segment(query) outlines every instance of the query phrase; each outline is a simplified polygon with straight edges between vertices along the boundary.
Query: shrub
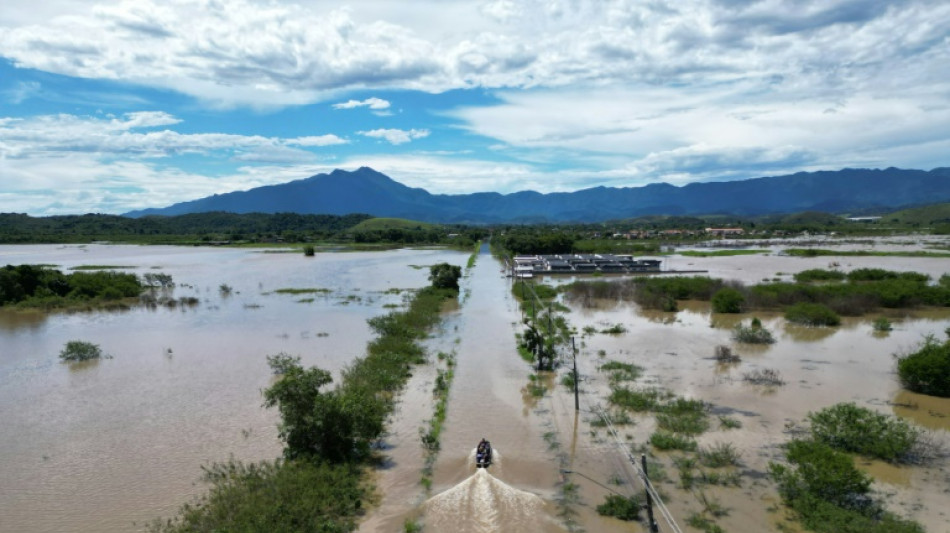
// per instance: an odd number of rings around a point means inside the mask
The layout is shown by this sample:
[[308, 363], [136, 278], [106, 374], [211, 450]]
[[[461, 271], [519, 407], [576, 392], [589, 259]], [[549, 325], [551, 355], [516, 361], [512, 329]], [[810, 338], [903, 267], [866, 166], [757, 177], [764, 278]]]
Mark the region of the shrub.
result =
[[841, 403], [808, 415], [813, 438], [838, 450], [856, 453], [892, 462], [899, 461], [910, 454], [919, 437], [919, 431], [900, 418], [880, 414], [852, 403]]
[[743, 305], [745, 300], [744, 296], [737, 290], [733, 288], [727, 287], [721, 289], [714, 294], [711, 300], [713, 312], [720, 313], [741, 313], [743, 309]]
[[301, 531], [340, 532], [353, 531], [363, 510], [362, 500], [367, 496], [367, 487], [361, 482], [359, 466], [351, 464], [334, 465], [304, 461], [284, 461], [244, 464], [233, 460], [228, 463], [216, 464], [205, 469], [205, 481], [212, 483], [211, 490], [196, 503], [184, 505], [178, 518], [165, 522], [157, 521], [149, 525], [148, 530], [153, 533], [171, 533], [229, 531], [266, 531], [276, 533], [288, 533]]
[[698, 448], [696, 441], [688, 437], [671, 433], [664, 431], [657, 431], [650, 436], [650, 443], [659, 450], [669, 450], [694, 451]]
[[446, 263], [440, 263], [430, 267], [429, 281], [431, 282], [431, 286], [437, 289], [444, 289], [459, 290], [458, 280], [461, 276], [461, 266], [453, 265]]
[[793, 323], [811, 326], [836, 326], [840, 324], [840, 319], [839, 315], [825, 305], [815, 303], [801, 302], [793, 305], [786, 309], [785, 316], [786, 320]]
[[707, 407], [705, 403], [699, 400], [688, 400], [684, 398], [678, 398], [660, 407], [660, 412], [656, 417], [658, 428], [685, 435], [696, 435], [705, 432], [708, 428]]
[[785, 383], [781, 376], [780, 372], [774, 369], [757, 369], [743, 374], [743, 380], [756, 385], [779, 386], [784, 385]]
[[59, 355], [60, 359], [67, 362], [77, 362], [100, 358], [102, 354], [101, 348], [97, 345], [89, 342], [75, 341], [68, 341]]
[[840, 281], [844, 280], [846, 276], [843, 272], [835, 270], [814, 269], [810, 269], [798, 273], [794, 275], [794, 280], [801, 283], [817, 281]]
[[736, 325], [733, 331], [732, 337], [734, 341], [750, 344], [770, 344], [776, 342], [770, 331], [755, 322], [759, 319], [753, 319], [752, 326], [743, 326], [741, 323]]
[[880, 317], [874, 321], [872, 325], [874, 331], [883, 332], [887, 332], [893, 329], [892, 323], [885, 317]]
[[609, 516], [617, 518], [621, 520], [630, 521], [639, 520], [639, 515], [642, 505], [639, 496], [625, 497], [619, 495], [611, 494], [606, 496], [604, 503], [600, 504], [596, 508], [597, 513], [603, 516]]
[[639, 378], [643, 369], [640, 367], [632, 364], [615, 361], [609, 361], [598, 368], [602, 371], [609, 372], [609, 378], [612, 383], [624, 381], [634, 381]]
[[709, 447], [700, 450], [699, 455], [700, 462], [705, 466], [712, 468], [717, 468], [727, 466], [739, 466], [740, 462], [740, 457], [739, 453], [731, 443], [718, 443]]
[[924, 394], [943, 397], [950, 397], [950, 340], [940, 343], [932, 336], [928, 336], [915, 353], [898, 358], [898, 374], [903, 385], [909, 390]]
[[721, 363], [736, 363], [741, 361], [741, 357], [738, 355], [733, 353], [730, 347], [725, 345], [716, 345], [714, 358]]
[[315, 254], [315, 247], [312, 245], [305, 245], [303, 248], [304, 255], [307, 257], [313, 257]]
[[794, 440], [788, 444], [787, 458], [790, 465], [769, 463], [769, 475], [777, 483], [779, 492], [785, 503], [797, 512], [805, 528], [822, 533], [923, 533], [923, 528], [918, 524], [900, 519], [882, 509], [880, 504], [869, 495], [871, 480], [869, 476], [857, 469], [849, 455], [836, 451], [824, 443], [808, 440]]
[[853, 461], [849, 455], [836, 451], [825, 443], [808, 440], [794, 440], [789, 443], [787, 451], [787, 459], [794, 469], [773, 463], [770, 466], [770, 474], [777, 483], [780, 493], [783, 497], [794, 501], [807, 495], [811, 495], [843, 508], [855, 510], [865, 510], [871, 502], [864, 496], [870, 491], [871, 477], [856, 468]]
[[613, 388], [608, 400], [612, 404], [638, 412], [650, 411], [656, 408], [664, 394], [662, 391], [655, 389], [637, 390], [633, 390], [625, 388]]

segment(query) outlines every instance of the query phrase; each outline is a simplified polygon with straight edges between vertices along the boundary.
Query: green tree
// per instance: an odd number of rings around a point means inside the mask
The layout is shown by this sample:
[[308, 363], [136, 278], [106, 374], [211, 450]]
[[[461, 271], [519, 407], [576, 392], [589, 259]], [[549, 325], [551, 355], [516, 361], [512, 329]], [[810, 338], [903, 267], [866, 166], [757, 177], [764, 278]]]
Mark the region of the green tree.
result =
[[721, 289], [714, 294], [711, 300], [713, 311], [719, 313], [741, 313], [745, 299], [743, 295], [738, 290], [727, 287]]
[[329, 372], [315, 367], [304, 369], [296, 362], [285, 359], [279, 363], [283, 374], [280, 380], [264, 391], [265, 407], [278, 407], [281, 415], [279, 434], [286, 444], [285, 455], [288, 459], [307, 457], [317, 457], [333, 462], [342, 462], [363, 457], [368, 454], [371, 442], [382, 433], [386, 409], [385, 404], [371, 392], [359, 387], [349, 387], [323, 392], [321, 388], [333, 381]]
[[950, 341], [938, 342], [934, 336], [928, 336], [918, 351], [898, 359], [898, 373], [901, 381], [906, 388], [915, 392], [936, 396], [950, 397]]
[[459, 290], [458, 281], [462, 274], [461, 266], [452, 265], [447, 263], [440, 263], [430, 267], [430, 274], [428, 279], [431, 283], [432, 287], [439, 289], [446, 289]]

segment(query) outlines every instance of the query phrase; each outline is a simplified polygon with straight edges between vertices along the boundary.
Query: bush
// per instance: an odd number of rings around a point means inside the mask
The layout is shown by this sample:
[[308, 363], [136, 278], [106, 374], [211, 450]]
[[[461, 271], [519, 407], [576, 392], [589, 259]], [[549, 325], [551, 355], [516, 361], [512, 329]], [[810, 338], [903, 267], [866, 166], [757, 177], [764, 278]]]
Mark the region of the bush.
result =
[[798, 273], [794, 275], [795, 281], [802, 283], [818, 281], [840, 281], [844, 280], [846, 276], [843, 272], [835, 270], [814, 269], [810, 269]]
[[430, 267], [429, 281], [431, 282], [431, 286], [437, 289], [444, 289], [459, 290], [458, 280], [461, 276], [461, 267], [445, 263], [440, 263]]
[[701, 449], [699, 453], [700, 462], [705, 466], [712, 468], [717, 468], [727, 466], [740, 466], [740, 454], [731, 443], [718, 443], [709, 447]]
[[68, 341], [59, 355], [61, 360], [69, 362], [77, 362], [100, 358], [102, 354], [101, 348], [97, 345], [89, 342], [81, 341]]
[[917, 352], [898, 358], [898, 373], [903, 386], [912, 391], [924, 394], [943, 397], [950, 397], [950, 340], [940, 343], [932, 336], [928, 336]]
[[743, 309], [743, 305], [745, 300], [744, 296], [737, 289], [726, 287], [718, 291], [713, 295], [711, 300], [713, 312], [720, 313], [741, 313]]
[[761, 326], [756, 324], [757, 319], [753, 319], [752, 326], [743, 326], [741, 323], [736, 325], [733, 331], [732, 337], [734, 341], [750, 344], [773, 344], [775, 340], [770, 331]]
[[669, 450], [694, 451], [698, 448], [696, 441], [688, 437], [671, 433], [664, 431], [657, 431], [650, 436], [650, 443], [659, 450]]
[[642, 372], [643, 368], [632, 364], [615, 361], [609, 361], [599, 367], [599, 371], [609, 372], [609, 380], [613, 383], [624, 381], [634, 381], [639, 378]]
[[284, 461], [244, 464], [233, 460], [229, 463], [217, 464], [205, 469], [205, 480], [212, 484], [211, 490], [196, 503], [184, 505], [177, 520], [164, 522], [156, 521], [147, 528], [151, 533], [184, 533], [230, 531], [265, 531], [279, 533], [310, 531], [329, 533], [340, 533], [352, 531], [356, 528], [356, 520], [363, 511], [362, 500], [367, 496], [366, 487], [361, 481], [359, 467], [351, 464], [334, 465], [313, 463], [308, 461]]
[[305, 245], [303, 248], [304, 255], [307, 257], [313, 257], [315, 254], [315, 247], [312, 245]]
[[621, 520], [630, 521], [639, 520], [639, 515], [642, 505], [638, 496], [627, 497], [611, 494], [606, 496], [605, 501], [596, 507], [596, 511], [603, 516], [609, 516], [617, 518]]
[[769, 463], [769, 475], [778, 485], [778, 490], [785, 503], [797, 512], [805, 528], [822, 533], [923, 533], [923, 528], [919, 524], [901, 519], [883, 510], [880, 504], [869, 495], [871, 480], [869, 476], [857, 469], [849, 455], [836, 451], [824, 443], [808, 440], [794, 440], [788, 444], [787, 458], [790, 465]]
[[801, 302], [786, 308], [785, 317], [789, 322], [811, 326], [835, 326], [839, 325], [841, 321], [839, 315], [825, 305], [815, 303]]
[[609, 402], [617, 406], [639, 412], [647, 411], [651, 411], [659, 405], [661, 398], [665, 397], [665, 393], [657, 389], [637, 390], [633, 390], [626, 388], [613, 388], [608, 399]]
[[836, 451], [825, 443], [808, 440], [794, 440], [789, 443], [787, 451], [787, 459], [794, 469], [773, 463], [770, 464], [770, 474], [777, 484], [781, 495], [788, 500], [795, 501], [808, 496], [813, 496], [842, 508], [854, 510], [867, 510], [871, 502], [866, 496], [870, 489], [871, 479], [867, 474], [857, 469], [849, 455]]
[[917, 443], [920, 432], [902, 419], [878, 413], [852, 403], [841, 403], [808, 415], [814, 440], [824, 443], [837, 450], [855, 453], [892, 462], [900, 461], [909, 456]]
[[883, 332], [887, 332], [893, 329], [892, 323], [885, 317], [880, 317], [874, 321], [872, 325], [874, 331]]
[[774, 369], [757, 369], [743, 374], [743, 381], [751, 383], [755, 385], [778, 386], [784, 385], [785, 383], [779, 371]]

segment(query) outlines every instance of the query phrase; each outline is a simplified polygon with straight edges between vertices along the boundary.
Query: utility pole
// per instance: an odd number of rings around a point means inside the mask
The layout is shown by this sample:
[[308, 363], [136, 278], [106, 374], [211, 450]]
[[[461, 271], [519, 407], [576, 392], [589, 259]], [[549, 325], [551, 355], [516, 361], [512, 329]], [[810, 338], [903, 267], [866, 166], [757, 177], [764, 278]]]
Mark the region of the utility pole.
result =
[[576, 362], [577, 353], [575, 339], [573, 335], [571, 338], [572, 343], [573, 363], [573, 377], [574, 387], [575, 409], [576, 412], [579, 411], [579, 381], [577, 369], [577, 360]]
[[650, 493], [650, 484], [647, 467], [646, 454], [641, 454], [641, 462], [644, 475], [646, 497], [647, 503], [648, 521], [648, 525], [650, 533], [659, 533], [659, 528], [654, 518], [652, 497]]

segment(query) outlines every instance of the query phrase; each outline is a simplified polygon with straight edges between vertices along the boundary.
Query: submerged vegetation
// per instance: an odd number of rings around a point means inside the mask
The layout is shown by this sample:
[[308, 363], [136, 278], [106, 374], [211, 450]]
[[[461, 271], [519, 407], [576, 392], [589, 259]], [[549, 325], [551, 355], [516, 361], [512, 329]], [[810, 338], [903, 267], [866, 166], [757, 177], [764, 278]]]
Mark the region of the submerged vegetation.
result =
[[102, 358], [102, 351], [99, 345], [90, 342], [73, 340], [74, 341], [68, 341], [59, 355], [60, 359], [65, 362], [78, 362]]
[[137, 297], [146, 289], [146, 285], [134, 274], [100, 270], [88, 271], [76, 271], [67, 275], [58, 270], [34, 265], [8, 265], [0, 269], [0, 305], [16, 305], [22, 307], [49, 309], [92, 305], [96, 304], [107, 305], [118, 300]]
[[769, 466], [769, 474], [776, 483], [782, 499], [799, 517], [803, 526], [812, 531], [823, 533], [923, 533], [923, 528], [917, 523], [902, 519], [884, 509], [883, 503], [874, 497], [871, 491], [871, 477], [856, 468], [850, 452], [891, 461], [911, 459], [912, 451], [919, 448], [920, 431], [897, 418], [879, 414], [851, 403], [842, 403], [809, 415], [811, 438], [795, 439], [788, 443], [786, 451], [786, 463], [771, 462]]
[[934, 396], [950, 397], [950, 340], [940, 342], [933, 336], [928, 336], [915, 352], [899, 357], [897, 365], [898, 374], [903, 385], [911, 391]]
[[770, 282], [750, 286], [702, 276], [654, 277], [642, 277], [613, 281], [576, 281], [564, 289], [568, 298], [583, 302], [604, 299], [633, 301], [644, 308], [671, 311], [677, 308], [676, 301], [687, 300], [711, 301], [715, 312], [728, 313], [783, 309], [788, 313], [789, 320], [812, 325], [835, 325], [841, 322], [837, 315], [860, 316], [882, 308], [909, 308], [919, 306], [950, 306], [950, 284], [942, 282], [931, 285], [929, 276], [913, 272], [897, 272], [873, 268], [863, 268], [845, 274], [835, 270], [812, 269], [798, 273], [794, 282]]
[[280, 354], [268, 358], [269, 365], [282, 377], [264, 392], [265, 404], [280, 410], [279, 435], [285, 446], [282, 460], [249, 464], [232, 461], [206, 468], [210, 491], [196, 503], [184, 506], [176, 519], [154, 522], [149, 529], [157, 533], [233, 531], [307, 531], [340, 532], [352, 531], [370, 493], [364, 470], [372, 459], [372, 445], [383, 433], [385, 422], [395, 405], [394, 395], [402, 388], [411, 373], [411, 365], [424, 362], [424, 350], [419, 343], [438, 320], [443, 301], [459, 294], [454, 290], [430, 286], [417, 292], [406, 310], [372, 318], [369, 322], [377, 337], [367, 345], [367, 353], [348, 366], [335, 388], [328, 388], [333, 381], [329, 372], [315, 367], [303, 368], [296, 357]]

